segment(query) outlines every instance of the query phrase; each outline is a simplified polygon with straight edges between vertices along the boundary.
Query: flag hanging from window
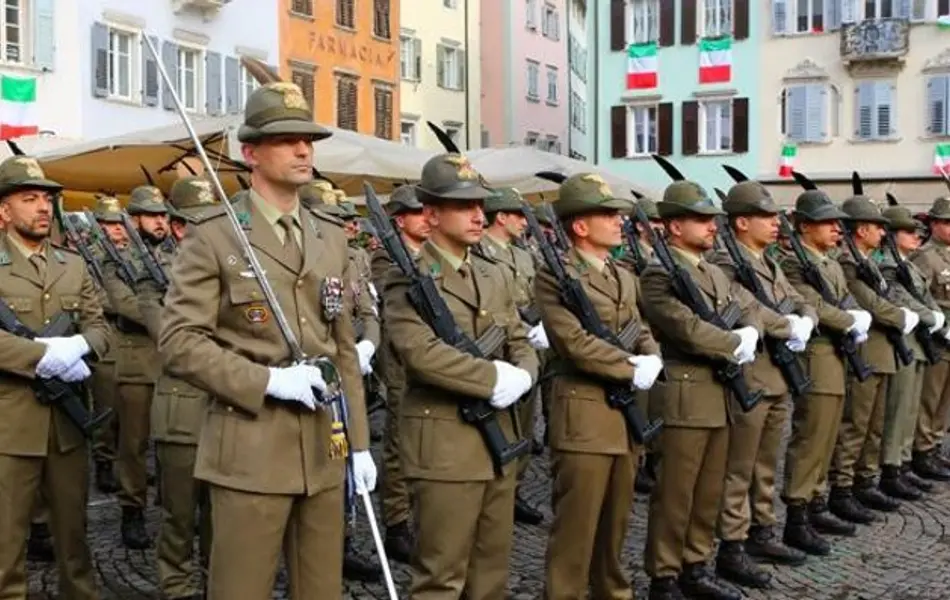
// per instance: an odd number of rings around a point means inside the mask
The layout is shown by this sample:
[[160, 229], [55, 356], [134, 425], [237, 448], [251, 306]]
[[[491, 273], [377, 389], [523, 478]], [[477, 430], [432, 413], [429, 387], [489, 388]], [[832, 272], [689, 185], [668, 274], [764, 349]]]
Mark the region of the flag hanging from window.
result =
[[787, 144], [782, 147], [782, 148], [778, 171], [778, 175], [782, 177], [791, 177], [797, 155], [797, 148], [795, 145]]
[[950, 143], [940, 143], [936, 145], [935, 150], [933, 168], [933, 173], [939, 175], [950, 175]]
[[705, 38], [699, 41], [699, 83], [716, 83], [729, 82], [731, 78], [732, 53], [731, 49], [732, 39], [727, 37], [713, 39]]
[[658, 77], [657, 42], [641, 43], [628, 46], [628, 58], [627, 89], [650, 89], [658, 86]]
[[0, 139], [4, 140], [38, 133], [38, 121], [36, 113], [36, 78], [18, 78], [0, 75]]

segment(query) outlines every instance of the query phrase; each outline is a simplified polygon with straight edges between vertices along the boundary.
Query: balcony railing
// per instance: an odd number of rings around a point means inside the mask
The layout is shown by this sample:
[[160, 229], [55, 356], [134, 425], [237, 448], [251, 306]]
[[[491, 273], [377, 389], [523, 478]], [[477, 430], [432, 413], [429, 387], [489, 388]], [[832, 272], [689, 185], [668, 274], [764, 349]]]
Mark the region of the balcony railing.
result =
[[900, 18], [884, 18], [864, 21], [856, 23], [844, 25], [841, 30], [840, 49], [841, 59], [846, 62], [879, 61], [899, 60], [908, 53], [909, 43], [909, 20]]

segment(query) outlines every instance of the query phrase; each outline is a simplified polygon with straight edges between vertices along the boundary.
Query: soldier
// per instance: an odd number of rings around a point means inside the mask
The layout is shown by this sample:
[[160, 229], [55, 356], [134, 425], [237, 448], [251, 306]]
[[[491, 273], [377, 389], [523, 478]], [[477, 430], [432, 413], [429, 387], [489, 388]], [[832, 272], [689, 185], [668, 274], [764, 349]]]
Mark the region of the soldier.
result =
[[717, 230], [715, 218], [722, 213], [698, 184], [680, 180], [667, 187], [657, 209], [664, 221], [673, 259], [690, 275], [711, 307], [719, 312], [735, 301], [741, 309], [740, 327], [729, 332], [703, 321], [672, 293], [670, 275], [656, 262], [651, 263], [641, 277], [643, 296], [641, 306], [661, 345], [669, 379], [653, 388], [650, 402], [662, 407], [664, 426], [658, 445], [662, 460], [651, 499], [644, 565], [651, 580], [650, 599], [678, 598], [682, 595], [724, 599], [741, 598], [741, 593], [712, 574], [706, 564], [713, 551], [714, 536], [726, 470], [729, 440], [729, 423], [733, 409], [728, 392], [714, 375], [713, 361], [753, 362], [762, 321], [766, 322], [770, 335], [787, 339], [791, 329], [787, 321], [759, 306], [750, 293], [730, 280], [725, 273], [702, 258], [703, 253], [713, 248]]
[[98, 302], [96, 288], [81, 258], [69, 250], [51, 245], [49, 238], [53, 217], [51, 197], [63, 188], [45, 177], [36, 160], [20, 155], [0, 162], [0, 213], [7, 224], [7, 232], [0, 240], [0, 296], [23, 325], [38, 333], [60, 313], [67, 312], [73, 324], [67, 335], [29, 340], [0, 330], [0, 396], [3, 418], [0, 422], [0, 478], [4, 489], [0, 496], [0, 598], [27, 598], [25, 551], [34, 503], [40, 489], [49, 503], [60, 594], [71, 600], [96, 600], [99, 596], [86, 536], [86, 508], [88, 493], [88, 470], [86, 445], [82, 432], [60, 411], [38, 400], [33, 387], [34, 379], [58, 378], [68, 382], [82, 381], [91, 374], [82, 357], [94, 359], [107, 353], [111, 337]]
[[[201, 429], [194, 476], [210, 484], [213, 532], [208, 591], [210, 600], [270, 598], [283, 547], [292, 598], [336, 598], [342, 596], [342, 568], [345, 448], [331, 442], [331, 415], [317, 405], [314, 389], [324, 393], [328, 386], [317, 366], [294, 364], [294, 357], [253, 272], [223, 206], [206, 212], [188, 231], [176, 258], [163, 311], [159, 347], [166, 371], [208, 392], [213, 399]], [[356, 492], [364, 493], [375, 488], [376, 470], [370, 455], [366, 413], [351, 315], [342, 307], [345, 282], [351, 278], [342, 223], [331, 216], [300, 206], [297, 189], [311, 178], [313, 142], [331, 135], [316, 124], [300, 88], [290, 83], [270, 83], [254, 91], [247, 102], [244, 123], [238, 131], [244, 161], [251, 169], [251, 189], [233, 207], [305, 357], [327, 357], [339, 372], [349, 411], [348, 434]]]
[[[159, 478], [162, 495], [162, 521], [156, 544], [156, 557], [159, 585], [164, 599], [199, 600], [203, 598], [202, 590], [196, 585], [200, 582], [199, 563], [193, 552], [197, 516], [199, 542], [203, 557], [207, 557], [210, 544], [210, 519], [206, 485], [194, 479], [198, 438], [209, 401], [208, 393], [164, 372], [157, 379], [151, 407], [150, 427], [160, 465]], [[176, 181], [169, 194], [170, 234], [179, 242], [184, 239], [187, 225], [199, 222], [207, 211], [213, 210], [216, 201], [209, 181], [196, 176], [187, 176]], [[145, 279], [137, 285], [139, 308], [151, 338], [157, 341], [161, 325], [161, 307], [166, 290], [151, 279]], [[161, 252], [158, 257], [165, 274], [170, 273], [173, 255]]]
[[[950, 412], [950, 353], [945, 352], [941, 361], [937, 364], [926, 367], [924, 377], [916, 432], [914, 441], [912, 465], [914, 472], [922, 478], [940, 481], [950, 481], [950, 469], [940, 454], [940, 446], [944, 437]], [[910, 258], [930, 283], [930, 291], [945, 314], [950, 310], [950, 233], [950, 197], [942, 197], [935, 200], [927, 215], [930, 228], [930, 239]], [[944, 335], [950, 340], [950, 329]]]
[[540, 270], [535, 285], [537, 300], [556, 355], [549, 366], [554, 374], [549, 409], [554, 520], [547, 549], [545, 598], [586, 598], [589, 585], [594, 598], [633, 598], [633, 591], [624, 574], [621, 557], [634, 495], [633, 480], [640, 448], [632, 443], [622, 413], [608, 406], [604, 381], [620, 382], [642, 391], [650, 388], [662, 369], [659, 348], [638, 309], [639, 289], [636, 279], [609, 259], [610, 250], [621, 243], [621, 210], [630, 211], [630, 202], [614, 198], [609, 186], [598, 175], [572, 175], [562, 183], [554, 208], [573, 244], [565, 259], [567, 274], [580, 282], [602, 322], [618, 333], [633, 323], [641, 323], [640, 333], [628, 351], [586, 332], [577, 317], [561, 303], [559, 282], [547, 265]]
[[457, 326], [474, 341], [494, 326], [504, 329], [505, 343], [486, 358], [477, 358], [440, 340], [407, 300], [408, 280], [395, 266], [387, 277], [384, 298], [385, 320], [392, 344], [406, 365], [407, 387], [399, 408], [399, 437], [405, 475], [412, 483], [417, 551], [413, 554], [410, 599], [464, 596], [472, 600], [501, 598], [506, 588], [513, 525], [517, 465], [507, 464], [496, 477], [488, 450], [476, 427], [459, 419], [460, 396], [489, 401], [505, 437], [510, 440], [516, 427], [509, 407], [530, 390], [537, 376], [538, 356], [527, 340], [527, 332], [514, 306], [514, 295], [501, 271], [468, 251], [483, 235], [482, 203], [490, 194], [466, 158], [457, 154], [440, 154], [427, 161], [416, 191], [432, 230], [416, 261], [421, 272], [431, 275]]
[[[522, 316], [531, 311], [534, 304], [534, 284], [535, 272], [534, 259], [529, 252], [515, 245], [523, 236], [528, 223], [522, 211], [522, 197], [515, 188], [501, 188], [495, 190], [491, 196], [485, 200], [483, 210], [488, 224], [480, 243], [472, 249], [479, 257], [498, 266], [509, 279], [514, 290], [516, 307]], [[535, 418], [539, 395], [536, 387], [519, 406], [521, 426], [526, 436], [533, 437]], [[515, 520], [530, 525], [539, 525], [544, 516], [523, 497], [519, 486], [516, 491], [515, 510]], [[544, 327], [540, 322], [533, 325], [525, 320], [529, 341], [536, 350], [542, 351], [548, 348], [548, 342]], [[525, 455], [519, 462], [519, 483], [523, 478], [530, 464], [531, 455]]]
[[[828, 507], [839, 518], [856, 523], [868, 523], [876, 519], [870, 509], [890, 512], [898, 508], [899, 502], [883, 494], [877, 487], [876, 477], [880, 469], [880, 453], [888, 380], [896, 371], [895, 349], [885, 336], [883, 328], [895, 328], [908, 335], [920, 321], [916, 313], [894, 304], [881, 295], [882, 289], [871, 287], [858, 276], [857, 258], [845, 250], [839, 259], [848, 282], [849, 289], [859, 305], [871, 314], [873, 323], [868, 340], [861, 348], [863, 356], [875, 373], [863, 382], [851, 375], [847, 382], [848, 394], [828, 477], [832, 487]], [[842, 210], [848, 216], [843, 220], [859, 252], [869, 268], [884, 282], [875, 262], [869, 255], [880, 246], [887, 222], [876, 205], [867, 197], [855, 196], [843, 202]]]
[[[769, 588], [770, 574], [750, 560], [749, 556], [778, 564], [801, 565], [806, 558], [804, 553], [785, 546], [775, 539], [773, 528], [777, 521], [774, 509], [775, 474], [778, 467], [779, 451], [790, 412], [789, 391], [785, 378], [768, 353], [761, 353], [743, 369], [750, 387], [762, 391], [764, 397], [751, 411], [733, 410], [723, 498], [718, 527], [721, 543], [718, 550], [716, 567], [719, 575], [741, 585], [765, 589]], [[764, 255], [766, 248], [776, 240], [778, 232], [777, 205], [765, 187], [758, 182], [748, 181], [733, 186], [722, 204], [744, 260], [751, 266], [769, 302], [776, 306], [787, 299], [794, 303], [795, 314], [786, 316], [792, 328], [792, 338], [787, 343], [792, 351], [803, 351], [818, 318], [816, 312], [791, 285], [775, 262]], [[732, 279], [738, 281], [735, 264], [727, 251], [718, 251], [708, 259], [719, 267]]]
[[[897, 372], [891, 377], [887, 392], [881, 452], [881, 477], [879, 485], [882, 492], [897, 499], [912, 500], [920, 499], [922, 492], [931, 490], [933, 485], [912, 474], [910, 467], [912, 444], [918, 418], [923, 380], [927, 358], [915, 335], [906, 335], [905, 340], [914, 353], [915, 360], [910, 365], [898, 365]], [[883, 216], [888, 220], [894, 245], [912, 280], [913, 290], [905, 288], [897, 278], [897, 265], [893, 256], [888, 254], [880, 267], [895, 293], [894, 301], [908, 306], [918, 314], [922, 326], [926, 326], [930, 335], [937, 334], [944, 327], [945, 317], [930, 292], [930, 286], [917, 266], [906, 259], [921, 245], [917, 231], [920, 223], [914, 219], [907, 207], [893, 206], [883, 210]]]
[[857, 309], [842, 310], [839, 306], [850, 294], [841, 266], [829, 255], [836, 248], [841, 236], [840, 220], [844, 215], [823, 191], [813, 190], [804, 192], [797, 198], [794, 214], [796, 232], [806, 253], [834, 296], [835, 302], [828, 302], [805, 280], [804, 267], [793, 253], [786, 254], [780, 263], [782, 271], [793, 286], [818, 313], [818, 328], [826, 333], [813, 336], [804, 353], [811, 388], [804, 398], [794, 398], [792, 434], [787, 447], [782, 500], [787, 504], [787, 515], [783, 538], [784, 543], [812, 555], [826, 555], [830, 553], [830, 544], [818, 534], [853, 535], [855, 529], [852, 524], [841, 521], [830, 513], [825, 498], [826, 480], [845, 400], [845, 364], [826, 332], [855, 336], [855, 341], [864, 341], [871, 322], [870, 313]]

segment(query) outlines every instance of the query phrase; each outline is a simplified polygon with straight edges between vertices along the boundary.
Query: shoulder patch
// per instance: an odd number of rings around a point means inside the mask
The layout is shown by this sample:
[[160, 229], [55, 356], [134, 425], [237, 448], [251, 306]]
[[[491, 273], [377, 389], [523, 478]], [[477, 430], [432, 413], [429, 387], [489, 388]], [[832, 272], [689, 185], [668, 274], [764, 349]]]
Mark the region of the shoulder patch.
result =
[[314, 207], [310, 207], [312, 208], [307, 208], [310, 214], [324, 221], [335, 225], [340, 227], [344, 227], [344, 221], [338, 217], [328, 214], [325, 212], [321, 211]]

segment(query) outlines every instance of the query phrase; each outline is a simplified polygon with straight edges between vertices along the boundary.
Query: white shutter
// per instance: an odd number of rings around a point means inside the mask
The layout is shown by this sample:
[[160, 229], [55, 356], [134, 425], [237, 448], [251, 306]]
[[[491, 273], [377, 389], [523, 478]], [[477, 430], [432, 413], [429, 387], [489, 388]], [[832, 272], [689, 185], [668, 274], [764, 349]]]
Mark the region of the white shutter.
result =
[[823, 13], [824, 17], [824, 28], [828, 31], [833, 31], [839, 29], [841, 26], [842, 17], [841, 10], [841, 0], [824, 0], [824, 9]]
[[804, 86], [806, 90], [805, 113], [805, 140], [811, 142], [822, 142], [827, 136], [827, 122], [828, 86], [824, 84], [809, 84]]
[[807, 129], [807, 116], [806, 112], [807, 100], [807, 85], [796, 85], [790, 86], [786, 89], [786, 136], [789, 140], [798, 141], [806, 141]]
[[841, 24], [847, 24], [857, 22], [858, 10], [857, 0], [841, 0]]
[[948, 92], [950, 92], [950, 76], [946, 75], [931, 76], [927, 83], [927, 97], [925, 113], [927, 125], [926, 132], [930, 135], [938, 136], [947, 135], [948, 129], [947, 119], [948, 115]]
[[787, 0], [772, 0], [773, 28], [773, 35], [782, 35], [788, 32], [788, 4]]
[[875, 81], [864, 81], [856, 84], [854, 91], [855, 95], [854, 134], [856, 138], [863, 139], [869, 139], [873, 137], [874, 125]]

